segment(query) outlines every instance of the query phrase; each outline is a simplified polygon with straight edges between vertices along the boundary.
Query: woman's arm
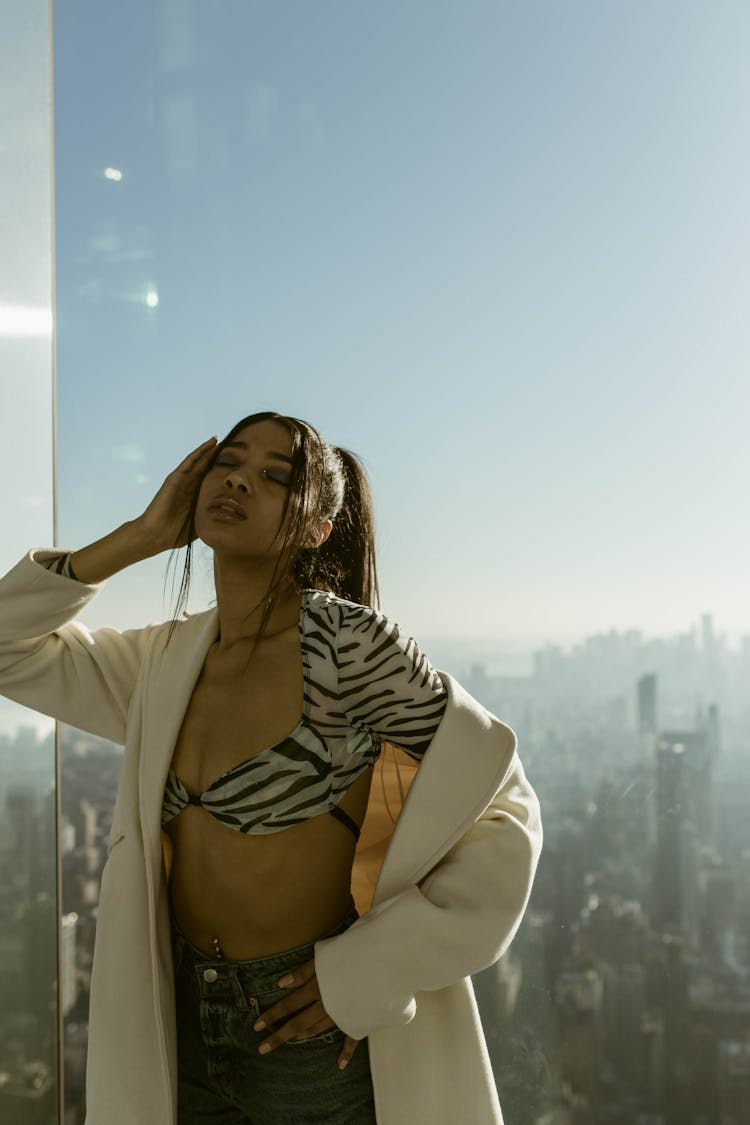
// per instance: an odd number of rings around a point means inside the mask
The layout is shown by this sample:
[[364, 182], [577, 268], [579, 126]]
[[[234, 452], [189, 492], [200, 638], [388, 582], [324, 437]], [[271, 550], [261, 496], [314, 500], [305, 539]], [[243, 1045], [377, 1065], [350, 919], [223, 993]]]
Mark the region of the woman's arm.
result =
[[169, 474], [144, 513], [94, 543], [69, 555], [67, 576], [58, 551], [30, 551], [0, 582], [0, 693], [28, 707], [105, 738], [124, 744], [127, 712], [145, 648], [154, 626], [122, 632], [104, 628], [93, 632], [74, 620], [107, 578], [130, 565], [182, 543], [188, 509], [216, 442], [214, 437], [193, 451]]
[[70, 554], [69, 561], [72, 573], [78, 582], [88, 585], [99, 585], [110, 577], [129, 566], [157, 554], [162, 548], [156, 545], [153, 538], [143, 526], [139, 519], [125, 523], [106, 536], [89, 545]]
[[60, 551], [31, 550], [0, 581], [0, 694], [40, 712], [112, 741], [124, 743], [126, 713], [151, 627], [120, 632], [114, 629], [89, 630], [75, 619], [96, 594], [101, 586], [79, 582], [48, 567], [61, 559]]
[[354, 728], [368, 730], [380, 739], [399, 747], [416, 760], [421, 760], [441, 722], [447, 700], [447, 693], [439, 674], [411, 636], [396, 623], [373, 609], [351, 603], [339, 602], [340, 619], [336, 639], [336, 657], [338, 684], [338, 704]]
[[72, 553], [70, 563], [78, 581], [89, 584], [98, 584], [129, 565], [174, 547], [187, 545], [180, 540], [189, 506], [216, 445], [215, 436], [192, 451], [168, 476], [143, 514], [135, 520], [127, 522], [105, 537], [82, 549]]
[[[456, 710], [447, 735], [443, 726], [448, 697], [447, 679], [433, 667], [412, 638], [393, 621], [369, 607], [334, 598], [330, 617], [319, 616], [317, 641], [322, 652], [332, 652], [337, 672], [337, 690], [331, 694], [331, 707], [342, 710], [354, 730], [364, 730], [401, 748], [417, 761], [430, 754], [433, 739], [443, 727], [437, 762], [454, 760], [447, 772], [430, 759], [431, 786], [451, 795], [436, 805], [433, 797], [414, 809], [405, 804], [400, 816], [409, 816], [412, 845], [421, 818], [434, 819], [449, 810], [456, 830], [478, 812], [476, 788], [466, 809], [454, 781], [472, 768], [472, 737], [482, 741], [483, 758], [492, 771], [480, 791], [484, 802], [496, 786], [495, 797], [459, 841], [447, 826], [443, 839], [450, 852], [418, 883], [376, 905], [340, 936], [315, 943], [315, 959], [294, 975], [295, 992], [267, 1012], [270, 1022], [287, 1021], [264, 1041], [271, 1049], [298, 1034], [309, 1033], [309, 1019], [334, 1021], [348, 1036], [340, 1061], [350, 1058], [356, 1041], [380, 1028], [405, 1024], [415, 1016], [418, 991], [440, 989], [492, 963], [506, 948], [519, 925], [528, 897], [541, 844], [538, 802], [515, 755], [515, 733], [475, 702]], [[434, 833], [423, 863], [436, 855]], [[455, 716], [473, 714], [473, 721]]]
[[471, 828], [423, 880], [375, 906], [343, 934], [315, 943], [315, 967], [323, 1004], [333, 1021], [350, 1037], [358, 1040], [381, 1028], [405, 1025], [416, 1015], [418, 992], [441, 989], [494, 963], [508, 948], [523, 919], [543, 842], [539, 802], [515, 751], [507, 771], [491, 803]]

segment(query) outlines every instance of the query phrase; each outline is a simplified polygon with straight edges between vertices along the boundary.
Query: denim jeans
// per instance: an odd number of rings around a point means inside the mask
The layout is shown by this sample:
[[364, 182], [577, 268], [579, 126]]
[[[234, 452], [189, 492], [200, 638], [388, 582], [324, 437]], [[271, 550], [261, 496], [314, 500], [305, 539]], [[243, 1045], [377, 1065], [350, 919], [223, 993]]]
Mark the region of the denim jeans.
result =
[[[294, 990], [278, 988], [278, 979], [315, 955], [313, 944], [258, 959], [242, 961], [218, 960], [198, 950], [181, 932], [172, 913], [172, 943], [175, 972], [178, 1066], [178, 1125], [376, 1125], [367, 1040], [360, 1040], [347, 1067], [341, 1072], [337, 1064], [346, 1036], [336, 1027], [302, 1040], [287, 1043], [262, 1056], [257, 1048], [270, 1031], [256, 1032], [252, 1028], [259, 1015]], [[328, 937], [344, 931], [358, 917], [353, 901], [349, 913]]]

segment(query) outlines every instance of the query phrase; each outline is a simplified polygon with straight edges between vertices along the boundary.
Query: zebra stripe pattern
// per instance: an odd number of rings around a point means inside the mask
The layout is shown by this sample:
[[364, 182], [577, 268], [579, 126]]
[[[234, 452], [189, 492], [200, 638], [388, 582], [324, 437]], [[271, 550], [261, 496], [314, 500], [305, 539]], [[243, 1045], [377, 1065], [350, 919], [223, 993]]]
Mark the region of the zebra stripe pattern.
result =
[[372, 609], [315, 589], [302, 592], [300, 629], [304, 674], [304, 714], [297, 728], [280, 743], [231, 768], [200, 795], [191, 795], [171, 769], [166, 784], [161, 824], [165, 824], [189, 804], [200, 805], [227, 826], [243, 833], [264, 834], [278, 831], [333, 809], [355, 779], [378, 759], [381, 739], [394, 743], [416, 759], [423, 757], [445, 710], [446, 691], [440, 678], [411, 637], [401, 635], [398, 625]]

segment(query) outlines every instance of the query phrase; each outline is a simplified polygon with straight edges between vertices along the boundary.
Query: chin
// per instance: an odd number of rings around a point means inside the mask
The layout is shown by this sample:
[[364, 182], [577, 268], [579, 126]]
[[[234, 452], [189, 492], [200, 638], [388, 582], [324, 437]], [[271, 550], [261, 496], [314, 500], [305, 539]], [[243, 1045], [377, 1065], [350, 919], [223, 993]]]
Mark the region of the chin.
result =
[[198, 519], [196, 518], [194, 526], [195, 526], [196, 537], [195, 542], [200, 542], [213, 549], [216, 544], [226, 543], [227, 539], [225, 528], [229, 525], [223, 524], [218, 522], [214, 524], [210, 520]]

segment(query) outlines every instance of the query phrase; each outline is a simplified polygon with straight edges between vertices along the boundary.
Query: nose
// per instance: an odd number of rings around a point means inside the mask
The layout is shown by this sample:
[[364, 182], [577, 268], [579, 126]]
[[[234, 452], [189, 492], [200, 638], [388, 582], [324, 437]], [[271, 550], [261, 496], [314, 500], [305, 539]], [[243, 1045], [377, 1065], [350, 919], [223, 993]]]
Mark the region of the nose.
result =
[[224, 482], [225, 486], [230, 489], [235, 488], [239, 491], [246, 493], [249, 491], [247, 484], [240, 474], [234, 469], [225, 475]]

